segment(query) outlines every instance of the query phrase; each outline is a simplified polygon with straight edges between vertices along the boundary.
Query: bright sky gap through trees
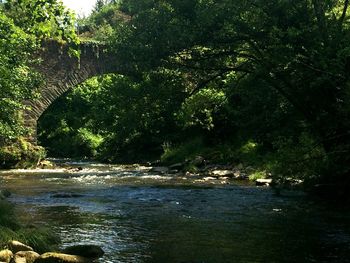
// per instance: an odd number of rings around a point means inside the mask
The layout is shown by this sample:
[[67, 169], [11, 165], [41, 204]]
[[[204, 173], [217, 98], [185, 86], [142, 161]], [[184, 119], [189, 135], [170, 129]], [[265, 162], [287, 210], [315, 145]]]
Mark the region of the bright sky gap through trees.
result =
[[70, 9], [74, 11], [75, 11], [76, 14], [80, 16], [88, 16], [92, 9], [95, 4], [96, 0], [62, 0], [62, 1], [66, 7], [67, 6]]

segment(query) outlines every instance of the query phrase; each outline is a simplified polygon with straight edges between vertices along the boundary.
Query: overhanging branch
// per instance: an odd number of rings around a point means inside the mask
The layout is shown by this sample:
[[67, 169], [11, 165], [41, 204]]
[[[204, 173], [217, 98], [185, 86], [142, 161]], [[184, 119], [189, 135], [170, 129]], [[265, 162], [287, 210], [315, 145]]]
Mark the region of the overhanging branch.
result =
[[339, 28], [341, 29], [345, 19], [347, 12], [349, 4], [349, 0], [345, 0], [343, 8], [342, 14], [339, 20]]

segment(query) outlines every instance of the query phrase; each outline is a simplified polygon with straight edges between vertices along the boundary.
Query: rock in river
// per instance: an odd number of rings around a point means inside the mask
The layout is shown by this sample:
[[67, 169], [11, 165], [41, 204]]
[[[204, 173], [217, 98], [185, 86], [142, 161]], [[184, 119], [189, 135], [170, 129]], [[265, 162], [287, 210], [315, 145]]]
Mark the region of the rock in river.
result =
[[10, 262], [13, 263], [27, 263], [26, 258], [24, 257], [20, 257], [22, 256], [15, 255], [12, 261]]
[[14, 253], [16, 253], [20, 251], [33, 251], [33, 248], [18, 241], [13, 240], [9, 242], [8, 245], [7, 245], [10, 250]]
[[7, 250], [1, 250], [0, 253], [0, 262], [4, 262], [9, 263], [11, 260], [13, 256], [13, 254], [10, 250], [6, 249]]
[[88, 263], [92, 262], [91, 259], [88, 259], [80, 256], [74, 255], [63, 254], [63, 253], [48, 252], [41, 255], [35, 262], [36, 263]]
[[36, 259], [40, 257], [41, 256], [37, 253], [33, 251], [20, 251], [15, 254], [15, 259], [18, 258], [24, 258], [26, 263], [34, 263]]
[[104, 254], [104, 252], [101, 247], [94, 245], [77, 245], [73, 246], [65, 248], [63, 252], [69, 254], [77, 255], [82, 256], [88, 258], [99, 258], [103, 256]]
[[257, 179], [256, 181], [256, 185], [259, 186], [268, 186], [272, 184], [273, 180], [271, 179]]

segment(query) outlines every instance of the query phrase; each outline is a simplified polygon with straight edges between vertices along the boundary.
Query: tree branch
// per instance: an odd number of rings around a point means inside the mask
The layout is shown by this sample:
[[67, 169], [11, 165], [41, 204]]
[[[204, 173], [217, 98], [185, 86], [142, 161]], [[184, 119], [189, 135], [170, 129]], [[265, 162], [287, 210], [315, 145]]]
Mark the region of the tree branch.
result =
[[345, 0], [342, 14], [339, 20], [339, 28], [341, 29], [342, 26], [344, 22], [348, 8], [349, 4], [349, 0]]
[[212, 81], [220, 77], [221, 77], [229, 71], [220, 71], [219, 73], [215, 74], [209, 78], [203, 81], [197, 85], [196, 86], [192, 91], [191, 90], [190, 96], [194, 95], [196, 92], [203, 88]]
[[216, 67], [215, 66], [209, 67], [204, 67], [192, 65], [187, 64], [179, 62], [175, 62], [176, 65], [189, 69], [205, 71], [215, 71], [234, 72], [253, 73], [252, 71], [247, 68], [244, 68], [244, 66], [246, 66], [243, 62], [243, 64], [231, 67], [230, 66]]

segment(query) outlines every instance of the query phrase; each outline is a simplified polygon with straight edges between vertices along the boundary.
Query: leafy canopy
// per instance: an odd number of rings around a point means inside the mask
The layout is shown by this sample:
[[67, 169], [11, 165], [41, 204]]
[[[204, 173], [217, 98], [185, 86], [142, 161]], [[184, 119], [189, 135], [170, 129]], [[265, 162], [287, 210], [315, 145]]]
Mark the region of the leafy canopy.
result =
[[23, 124], [21, 113], [25, 107], [24, 102], [37, 96], [37, 91], [42, 83], [39, 74], [32, 68], [38, 61], [34, 59], [33, 55], [40, 46], [41, 42], [45, 40], [52, 39], [60, 41], [77, 42], [77, 37], [75, 33], [73, 15], [66, 10], [60, 1], [52, 0], [47, 1], [39, 0], [8, 0], [0, 2], [0, 109], [0, 144], [1, 146], [13, 140], [26, 133]]

